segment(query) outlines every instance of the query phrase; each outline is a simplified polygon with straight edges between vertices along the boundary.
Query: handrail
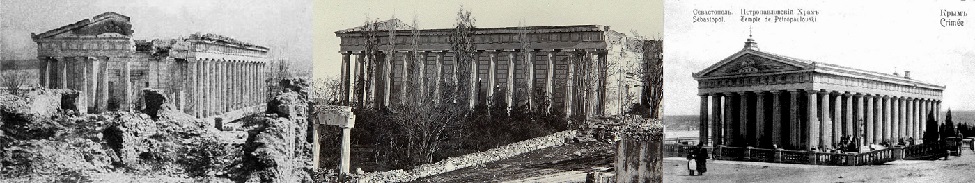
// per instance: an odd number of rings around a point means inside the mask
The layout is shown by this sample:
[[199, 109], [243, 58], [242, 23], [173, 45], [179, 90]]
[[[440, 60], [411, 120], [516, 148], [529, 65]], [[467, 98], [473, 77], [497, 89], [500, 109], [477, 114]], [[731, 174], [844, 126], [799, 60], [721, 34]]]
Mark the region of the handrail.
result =
[[[774, 149], [745, 147], [736, 147], [722, 146], [712, 147], [708, 146], [702, 148], [707, 149], [712, 159], [723, 160], [743, 161], [766, 162], [823, 165], [850, 166], [875, 165], [924, 154], [929, 154], [938, 151], [943, 151], [944, 144], [932, 144], [922, 144], [905, 147], [895, 147], [867, 152], [854, 152], [840, 153], [797, 150]], [[664, 156], [671, 157], [686, 157], [695, 146], [679, 144], [664, 144]]]

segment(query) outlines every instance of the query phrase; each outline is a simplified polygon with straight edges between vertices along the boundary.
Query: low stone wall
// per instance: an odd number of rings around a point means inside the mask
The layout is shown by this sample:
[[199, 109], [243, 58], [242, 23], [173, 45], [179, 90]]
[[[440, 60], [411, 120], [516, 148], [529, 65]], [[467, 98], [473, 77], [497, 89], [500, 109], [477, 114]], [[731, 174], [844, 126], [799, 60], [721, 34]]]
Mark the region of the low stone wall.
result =
[[452, 157], [436, 163], [420, 165], [410, 170], [395, 170], [383, 172], [377, 172], [369, 173], [359, 177], [359, 182], [405, 182], [412, 181], [416, 179], [448, 172], [472, 166], [491, 162], [515, 156], [532, 151], [549, 147], [560, 146], [566, 143], [566, 140], [576, 136], [577, 131], [573, 130], [569, 130], [514, 143], [480, 152], [457, 157]]

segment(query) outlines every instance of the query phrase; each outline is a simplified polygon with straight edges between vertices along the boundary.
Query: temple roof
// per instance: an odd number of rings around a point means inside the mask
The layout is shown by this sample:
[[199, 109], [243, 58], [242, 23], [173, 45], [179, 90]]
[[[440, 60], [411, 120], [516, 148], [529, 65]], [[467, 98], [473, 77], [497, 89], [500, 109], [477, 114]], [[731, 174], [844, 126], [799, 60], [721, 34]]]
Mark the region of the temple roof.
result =
[[76, 34], [83, 35], [97, 35], [103, 33], [118, 33], [129, 37], [133, 32], [129, 23], [130, 19], [129, 17], [113, 12], [106, 12], [89, 19], [84, 19], [77, 22], [38, 34], [31, 33], [32, 39], [36, 39], [47, 38], [70, 31]]
[[[693, 76], [696, 79], [735, 77], [731, 75], [720, 75], [716, 73], [719, 70], [742, 57], [752, 55], [767, 59], [784, 65], [790, 67], [789, 72], [808, 72], [827, 73], [851, 77], [901, 83], [901, 84], [923, 86], [942, 90], [944, 86], [938, 85], [917, 80], [904, 76], [897, 75], [866, 70], [834, 64], [819, 62], [791, 57], [758, 50], [759, 49], [750, 49], [747, 45], [743, 49], [718, 62], [699, 72], [694, 73]], [[781, 70], [774, 70], [770, 72], [785, 72]]]
[[254, 44], [242, 41], [226, 36], [216, 34], [208, 33], [195, 33], [190, 35], [187, 39], [192, 40], [197, 40], [210, 41], [218, 43], [233, 45], [244, 47], [248, 47], [266, 50], [268, 50], [267, 47]]
[[[395, 30], [409, 30], [413, 29], [413, 26], [408, 25], [404, 23], [401, 20], [393, 18], [388, 20], [376, 22], [375, 26], [376, 26], [374, 30], [388, 30], [391, 28], [395, 28]], [[335, 33], [347, 33], [368, 30], [367, 25], [360, 26], [337, 31]]]
[[[581, 32], [604, 31], [609, 29], [609, 26], [591, 25], [566, 25], [562, 26], [525, 26], [503, 27], [498, 27], [486, 28], [476, 27], [476, 34], [518, 33], [522, 33], [527, 30], [530, 33], [543, 33], [566, 32]], [[398, 34], [409, 33], [413, 27], [404, 23], [398, 19], [392, 19], [378, 22], [376, 30], [383, 31], [388, 31], [387, 27], [395, 27], [395, 29]], [[417, 28], [420, 30], [420, 34], [435, 34], [433, 35], [447, 34], [454, 30], [454, 28], [422, 29]], [[353, 33], [366, 30], [366, 26], [359, 26], [351, 28], [337, 31], [335, 33], [341, 37], [341, 35], [346, 34]]]

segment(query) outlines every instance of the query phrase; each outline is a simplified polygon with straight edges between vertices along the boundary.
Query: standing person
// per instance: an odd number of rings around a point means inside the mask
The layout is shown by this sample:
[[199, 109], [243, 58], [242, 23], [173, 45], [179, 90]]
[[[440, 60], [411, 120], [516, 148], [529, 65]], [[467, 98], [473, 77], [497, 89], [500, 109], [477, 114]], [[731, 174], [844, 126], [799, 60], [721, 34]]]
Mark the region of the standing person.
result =
[[708, 150], [703, 147], [703, 143], [699, 143], [696, 149], [696, 153], [695, 157], [696, 161], [696, 168], [698, 172], [699, 175], [703, 175], [707, 170], [706, 165], [706, 159], [708, 159], [709, 155]]

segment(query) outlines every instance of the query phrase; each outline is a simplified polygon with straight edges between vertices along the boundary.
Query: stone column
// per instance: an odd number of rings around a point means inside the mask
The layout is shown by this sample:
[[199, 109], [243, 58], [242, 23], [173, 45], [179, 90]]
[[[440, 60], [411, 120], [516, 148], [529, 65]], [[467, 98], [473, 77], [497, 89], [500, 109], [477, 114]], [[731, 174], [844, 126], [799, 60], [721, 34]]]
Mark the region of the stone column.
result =
[[239, 60], [231, 60], [228, 64], [229, 69], [227, 82], [228, 84], [228, 98], [230, 103], [228, 106], [228, 112], [238, 109], [240, 96], [239, 89], [239, 79], [240, 74], [238, 68]]
[[735, 102], [734, 97], [735, 99], [735, 93], [728, 92], [723, 94], [725, 99], [724, 104], [724, 137], [725, 141], [724, 145], [731, 146], [737, 145], [737, 139], [735, 138], [738, 134], [734, 131], [738, 128], [732, 125], [738, 124], [735, 122], [733, 110]]
[[422, 101], [429, 100], [425, 97], [428, 93], [426, 89], [427, 89], [427, 84], [426, 79], [427, 81], [426, 70], [426, 59], [427, 53], [428, 52], [425, 51], [421, 52], [416, 52], [417, 55], [418, 53], [417, 57], [415, 57], [419, 59], [418, 66], [419, 86], [419, 97], [420, 101]]
[[546, 100], [548, 100], [549, 105], [547, 110], [546, 111], [550, 112], [552, 111], [552, 107], [554, 104], [554, 82], [553, 84], [554, 78], [554, 70], [555, 52], [553, 51], [548, 53], [547, 69], [546, 78]]
[[920, 104], [920, 98], [915, 98], [913, 102], [914, 114], [913, 114], [916, 121], [915, 138], [916, 142], [919, 142], [923, 137], [923, 132], [925, 124], [925, 119], [922, 114], [923, 114], [923, 111]]
[[192, 97], [192, 104], [191, 111], [190, 115], [192, 115], [197, 118], [200, 118], [199, 112], [200, 86], [200, 82], [202, 79], [200, 76], [200, 70], [199, 72], [200, 67], [199, 60], [195, 59], [188, 59], [188, 64], [192, 65], [190, 73], [192, 77], [192, 88], [189, 93]]
[[215, 115], [222, 115], [225, 111], [225, 107], [226, 97], [225, 93], [226, 89], [225, 87], [226, 67], [225, 60], [217, 60], [216, 65], [217, 73], [216, 84], [217, 82], [216, 88], [217, 86], [216, 95], [217, 99], [215, 100], [216, 106]]
[[806, 141], [806, 145], [805, 150], [810, 150], [817, 149], [821, 147], [820, 128], [820, 123], [817, 117], [817, 91], [807, 91], [808, 100], [807, 105], [807, 117], [808, 117], [806, 125], [807, 133], [805, 141]]
[[935, 115], [939, 121], [943, 121], [945, 120], [940, 120], [941, 119], [941, 113], [940, 115], [941, 107], [941, 102], [940, 100], [936, 100], [933, 106]]
[[[468, 82], [469, 84], [469, 94], [468, 98], [469, 102], [468, 104], [469, 109], [473, 109], [478, 102], [478, 94], [479, 88], [477, 87], [479, 82], [479, 74], [478, 70], [480, 54], [482, 52], [476, 52], [473, 57], [471, 61], [469, 62], [470, 66], [470, 70], [469, 75], [470, 78]], [[455, 58], [455, 60], [459, 60], [459, 58]]]
[[712, 141], [711, 146], [719, 146], [724, 144], [722, 140], [723, 140], [723, 127], [722, 122], [723, 124], [722, 115], [722, 94], [713, 94], [711, 105], [712, 111], [711, 117], [712, 123], [712, 127], [711, 131], [712, 135]]
[[109, 73], [107, 73], [108, 69], [108, 65], [109, 65], [111, 61], [111, 57], [103, 57], [106, 59], [98, 61], [97, 76], [100, 80], [97, 80], [98, 84], [97, 85], [102, 87], [97, 87], [98, 102], [97, 110], [100, 112], [107, 112], [108, 101], [111, 96], [109, 96], [109, 92], [108, 77]]
[[232, 67], [233, 60], [225, 60], [223, 64], [223, 79], [222, 81], [224, 90], [222, 91], [223, 101], [223, 105], [222, 112], [225, 113], [229, 112], [232, 107], [234, 99], [232, 87], [232, 80], [231, 78], [233, 74], [233, 65]]
[[884, 128], [885, 123], [884, 114], [884, 96], [880, 95], [873, 95], [872, 100], [874, 105], [873, 110], [872, 116], [873, 114], [874, 131], [873, 142], [879, 144], [884, 140]]
[[798, 114], [799, 114], [799, 100], [798, 96], [800, 95], [799, 90], [789, 90], [790, 97], [789, 99], [790, 105], [790, 109], [789, 113], [790, 121], [788, 122], [789, 126], [789, 130], [790, 142], [789, 147], [795, 149], [799, 149], [801, 144], [800, 143], [800, 130], [799, 128], [800, 122]]
[[884, 95], [883, 98], [883, 137], [882, 141], [891, 140], [892, 134], [891, 132], [892, 128], [891, 123], [892, 125], [891, 114], [891, 104], [892, 104], [890, 96], [889, 96]]
[[853, 96], [850, 92], [846, 92], [843, 96], [844, 106], [844, 116], [843, 135], [850, 139], [855, 138], [854, 133], [855, 124], [853, 114], [853, 100], [854, 100]]
[[383, 98], [382, 105], [385, 107], [389, 107], [390, 104], [392, 83], [394, 79], [392, 77], [393, 66], [395, 57], [395, 52], [389, 52], [384, 55], [384, 62], [382, 71], [384, 84], [383, 91]]
[[93, 92], [94, 88], [91, 88], [91, 84], [95, 82], [93, 79], [94, 78], [91, 71], [93, 67], [93, 59], [89, 57], [81, 57], [83, 67], [81, 68], [82, 72], [82, 81], [83, 81], [82, 85], [83, 99], [78, 99], [84, 101], [84, 105], [78, 106], [79, 111], [85, 111], [84, 114], [88, 114], [87, 113], [90, 107], [94, 105], [93, 99], [94, 97]]
[[902, 121], [900, 118], [901, 111], [900, 104], [901, 104], [899, 96], [892, 96], [891, 101], [892, 101], [891, 110], [892, 113], [891, 118], [891, 127], [892, 131], [891, 140], [896, 144], [901, 136], [901, 130], [900, 125]]
[[914, 137], [914, 121], [915, 123], [913, 116], [915, 116], [913, 112], [914, 112], [912, 105], [913, 101], [913, 99], [909, 97], [905, 97], [904, 102], [904, 107], [905, 111], [904, 115], [905, 123], [905, 137], [904, 137], [907, 142], [908, 138]]
[[[812, 114], [816, 114], [821, 116], [820, 129], [820, 150], [825, 150], [832, 145], [833, 141], [833, 123], [834, 119], [831, 118], [830, 111], [830, 92], [824, 90], [819, 92], [822, 97], [817, 99], [822, 100], [820, 105], [821, 109], [818, 113], [809, 113]], [[815, 97], [810, 99], [816, 99]]]
[[[122, 111], [132, 112], [132, 103], [133, 89], [131, 77], [131, 60], [124, 60], [124, 70], [123, 74], [124, 84], [125, 89], [124, 94], [123, 105], [122, 103], [123, 108]], [[62, 87], [66, 86], [64, 81], [67, 81], [62, 77]], [[62, 70], [62, 74], [64, 74], [64, 70]], [[61, 76], [67, 76], [63, 75]]]
[[407, 93], [409, 92], [408, 88], [409, 78], [409, 63], [410, 63], [409, 59], [410, 55], [409, 52], [403, 52], [401, 60], [402, 62], [401, 70], [400, 83], [399, 81], [400, 87], [400, 91], [398, 92], [400, 105], [404, 105], [404, 107], [407, 103]]
[[[565, 104], [564, 104], [566, 112], [565, 113], [566, 117], [571, 117], [573, 111], [573, 107], [574, 103], [573, 98], [575, 94], [575, 87], [574, 89], [575, 80], [574, 76], [575, 70], [575, 62], [574, 58], [575, 54], [574, 52], [569, 52], [567, 62], [568, 66], [567, 73], [567, 79], [566, 83], [567, 89], [564, 91], [566, 92], [565, 97]], [[716, 140], [722, 137], [714, 137]], [[719, 143], [720, 145], [720, 140]]]
[[835, 144], [841, 143], [843, 132], [842, 126], [843, 126], [842, 120], [843, 122], [843, 103], [842, 99], [843, 97], [841, 92], [837, 91], [836, 90], [832, 105], [833, 118], [831, 126], [832, 126], [832, 140], [830, 144], [826, 144], [826, 149], [830, 149], [835, 148]]
[[443, 80], [442, 76], [443, 68], [443, 57], [444, 53], [442, 52], [436, 52], [435, 59], [435, 66], [436, 70], [435, 75], [436, 77], [434, 92], [433, 96], [435, 104], [439, 104], [441, 102], [443, 93], [441, 90], [442, 80]]
[[784, 147], [781, 141], [782, 127], [782, 112], [783, 108], [781, 102], [781, 97], [782, 91], [778, 90], [774, 90], [770, 92], [773, 96], [772, 107], [771, 136], [771, 141], [772, 145], [779, 147]]
[[749, 102], [748, 92], [739, 92], [739, 120], [737, 126], [737, 130], [736, 139], [740, 139], [736, 143], [742, 147], [748, 147], [750, 142], [747, 140], [749, 136], [747, 127], [749, 122], [752, 121], [748, 117], [749, 110], [748, 106], [750, 101]]
[[700, 98], [700, 102], [699, 125], [699, 142], [704, 143], [708, 142], [708, 119], [709, 115], [708, 108], [709, 110], [708, 101], [708, 94], [699, 94]]
[[863, 128], [867, 128], [865, 123], [867, 122], [865, 118], [865, 99], [863, 93], [858, 93], [854, 95], [856, 102], [855, 107], [856, 115], [854, 119], [854, 128], [853, 132], [856, 137], [858, 147], [864, 145], [866, 135]]
[[[60, 74], [59, 82], [59, 89], [67, 89], [68, 78], [67, 75], [67, 67], [68, 63], [66, 58], [62, 57], [58, 60], [60, 68], [59, 76]], [[126, 62], [126, 73], [128, 73], [130, 68], [128, 62]], [[128, 106], [128, 99], [127, 97], [125, 101], [127, 103], [123, 106]], [[125, 86], [129, 89], [132, 89], [127, 85]], [[128, 78], [128, 76], [125, 77]]]
[[211, 104], [210, 111], [210, 116], [213, 116], [219, 114], [218, 112], [220, 97], [219, 93], [220, 75], [219, 64], [218, 60], [212, 59], [211, 58], [210, 62], [212, 66], [212, 71], [213, 69], [211, 80], [212, 80], [211, 85], [211, 93], [210, 106]]
[[[365, 81], [364, 56], [365, 58], [364, 52], [360, 52], [356, 57], [355, 73], [354, 80], [352, 96], [353, 103], [358, 106], [362, 106], [364, 99], [364, 91], [361, 87], [365, 87]], [[262, 63], [258, 68], [263, 68]], [[267, 84], [265, 80], [261, 80], [266, 84]]]
[[351, 52], [341, 52], [342, 56], [341, 77], [341, 85], [342, 83], [341, 90], [342, 91], [341, 98], [341, 103], [345, 105], [349, 105], [351, 100], [351, 92], [350, 67], [351, 67], [350, 58]]
[[[257, 86], [255, 76], [256, 75], [253, 69], [253, 63], [254, 62], [250, 61], [245, 62], [246, 70], [246, 76], [247, 86], [246, 88], [247, 102], [245, 106], [250, 107], [254, 106], [256, 100], [254, 90]], [[344, 105], [348, 105], [347, 103], [349, 95], [348, 94], [348, 81], [349, 70], [348, 70], [350, 62], [348, 62], [349, 58], [344, 58], [343, 62], [345, 64], [343, 68], [344, 75], [340, 78], [341, 88], [339, 89], [342, 93], [338, 95], [344, 97], [339, 100], [339, 102]]]
[[924, 136], [923, 133], [926, 133], [928, 129], [926, 128], [928, 127], [927, 125], [929, 112], [930, 112], [927, 105], [927, 100], [929, 99], [923, 98], [921, 99], [919, 99], [919, 106], [921, 114], [921, 118], [924, 122], [921, 126], [922, 132], [922, 136]]
[[534, 55], [533, 51], [529, 50], [523, 50], [523, 54], [524, 54], [526, 59], [522, 62], [526, 64], [524, 68], [527, 75], [525, 78], [526, 86], [526, 95], [525, 99], [528, 100], [524, 102], [528, 105], [529, 110], [531, 111], [535, 110], [535, 105], [533, 93], [534, 89]]
[[497, 51], [488, 51], [489, 62], [488, 65], [488, 73], [487, 71], [488, 76], [487, 83], [488, 81], [487, 88], [486, 102], [489, 106], [493, 106], [494, 98], [494, 91], [497, 87], [496, 86], [496, 69]]
[[512, 51], [510, 52], [509, 53], [508, 65], [507, 76], [507, 90], [506, 94], [507, 110], [509, 113], [512, 108], [514, 104], [513, 97], [516, 94], [514, 86], [514, 82], [516, 81], [514, 74], [515, 68], [516, 51]]
[[50, 81], [49, 83], [50, 77], [50, 61], [48, 57], [40, 57], [38, 58], [39, 62], [38, 71], [39, 75], [38, 80], [39, 78], [39, 84], [41, 85], [45, 88], [50, 88]]
[[[663, 139], [663, 129], [658, 126], [646, 125], [642, 126], [638, 126], [639, 123], [623, 122], [629, 126], [621, 127], [623, 132], [618, 132], [620, 135], [619, 140], [615, 144], [616, 151], [615, 162], [615, 168], [616, 173], [614, 182], [663, 182], [663, 156], [661, 156], [663, 148], [662, 137]], [[656, 124], [662, 123], [658, 120], [649, 123]]]
[[765, 116], [766, 116], [765, 105], [766, 102], [765, 97], [766, 96], [764, 91], [756, 91], [756, 100], [754, 128], [754, 132], [753, 136], [754, 140], [753, 146], [760, 147], [764, 147], [768, 142], [764, 141], [766, 136], [765, 131], [765, 125], [767, 122]]
[[875, 131], [874, 110], [874, 96], [867, 94], [863, 97], [865, 105], [863, 109], [864, 113], [863, 114], [865, 126], [865, 143], [870, 144], [876, 143], [875, 138]]

